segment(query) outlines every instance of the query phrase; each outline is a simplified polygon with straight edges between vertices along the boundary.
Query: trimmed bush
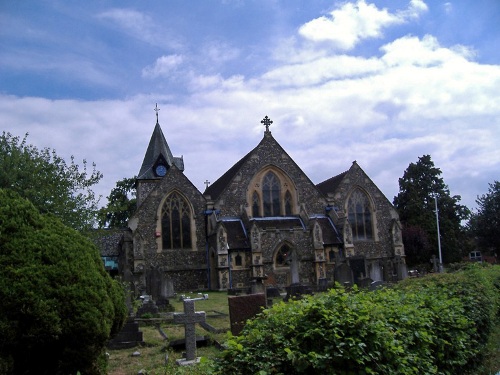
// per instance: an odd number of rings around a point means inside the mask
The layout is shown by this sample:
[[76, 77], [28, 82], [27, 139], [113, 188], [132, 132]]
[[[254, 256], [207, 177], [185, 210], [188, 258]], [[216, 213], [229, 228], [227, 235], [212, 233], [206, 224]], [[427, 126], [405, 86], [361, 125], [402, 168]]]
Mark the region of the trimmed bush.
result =
[[323, 294], [307, 297], [301, 300], [277, 304], [249, 322], [240, 336], [229, 337], [226, 350], [219, 361], [217, 371], [222, 374], [303, 374], [307, 373], [338, 374], [449, 374], [462, 373], [477, 366], [481, 351], [487, 341], [490, 330], [499, 310], [500, 267], [489, 269], [473, 269], [454, 274], [437, 275], [426, 278], [409, 280], [392, 288], [371, 292], [357, 291], [349, 292], [341, 288], [333, 289]]
[[97, 249], [86, 237], [67, 227], [54, 217], [39, 214], [30, 202], [7, 190], [0, 189], [0, 301], [0, 373], [5, 374], [13, 373], [60, 374], [74, 374], [78, 371], [87, 374], [99, 374], [105, 371], [99, 364], [106, 343], [110, 336], [121, 328], [126, 317], [124, 291], [120, 284], [111, 279], [105, 271]]

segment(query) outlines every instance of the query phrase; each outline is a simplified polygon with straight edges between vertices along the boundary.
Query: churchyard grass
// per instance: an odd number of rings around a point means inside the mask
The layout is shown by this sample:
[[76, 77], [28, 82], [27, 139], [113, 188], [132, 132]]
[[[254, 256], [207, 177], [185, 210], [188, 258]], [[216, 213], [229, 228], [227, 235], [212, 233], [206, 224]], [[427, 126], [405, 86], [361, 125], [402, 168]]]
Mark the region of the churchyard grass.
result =
[[[182, 351], [173, 351], [168, 345], [170, 340], [184, 339], [184, 327], [180, 325], [174, 325], [172, 321], [161, 321], [160, 326], [168, 337], [168, 341], [161, 336], [155, 325], [158, 321], [153, 319], [149, 322], [141, 321], [140, 325], [145, 345], [129, 349], [115, 350], [109, 350], [108, 375], [136, 375], [141, 370], [145, 370], [148, 375], [161, 375], [172, 374], [179, 375], [190, 374], [194, 375], [208, 374], [203, 362], [208, 358], [214, 358], [220, 354], [220, 350], [213, 345], [197, 348], [197, 356], [202, 358], [202, 363], [195, 366], [179, 366], [174, 362], [182, 357]], [[228, 296], [226, 292], [208, 292], [209, 298], [195, 302], [196, 311], [205, 311], [207, 316], [206, 322], [218, 329], [224, 329], [224, 333], [209, 333], [197, 324], [196, 335], [205, 336], [222, 343], [226, 340], [226, 332], [230, 329], [228, 301]], [[170, 304], [174, 307], [174, 312], [183, 312], [183, 303], [178, 297], [170, 300]], [[195, 298], [201, 297], [196, 293], [185, 293], [186, 297]], [[136, 351], [140, 352], [140, 356], [131, 356]], [[168, 353], [168, 362], [165, 362], [165, 358]]]

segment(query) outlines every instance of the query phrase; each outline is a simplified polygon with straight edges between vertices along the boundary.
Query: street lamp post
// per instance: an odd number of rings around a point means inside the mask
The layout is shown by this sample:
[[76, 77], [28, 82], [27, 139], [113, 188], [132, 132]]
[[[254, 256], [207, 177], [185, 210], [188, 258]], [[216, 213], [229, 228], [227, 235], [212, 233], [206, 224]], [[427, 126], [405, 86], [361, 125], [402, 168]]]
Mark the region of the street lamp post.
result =
[[439, 213], [437, 201], [437, 194], [434, 194], [435, 206], [436, 219], [437, 231], [438, 246], [439, 258], [439, 272], [442, 272], [443, 270], [442, 256], [441, 247], [440, 235], [439, 218]]

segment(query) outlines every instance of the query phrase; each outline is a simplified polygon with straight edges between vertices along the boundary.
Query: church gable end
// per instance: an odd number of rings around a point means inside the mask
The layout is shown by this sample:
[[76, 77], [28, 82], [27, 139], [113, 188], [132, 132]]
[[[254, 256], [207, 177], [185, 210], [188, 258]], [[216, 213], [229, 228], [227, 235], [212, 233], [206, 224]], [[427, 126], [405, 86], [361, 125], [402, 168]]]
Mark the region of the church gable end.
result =
[[221, 290], [264, 290], [267, 285], [283, 288], [293, 284], [324, 287], [335, 282], [360, 282], [366, 279], [391, 281], [395, 273], [399, 279], [404, 277], [404, 251], [401, 240], [401, 230], [396, 210], [355, 161], [349, 170], [319, 184], [315, 185], [273, 137], [269, 129], [272, 122], [266, 115], [262, 123], [265, 127], [264, 135], [259, 144], [243, 157], [201, 194], [183, 172], [184, 164], [182, 158], [174, 158], [157, 121], [137, 181], [137, 210], [129, 222], [131, 241], [122, 273], [130, 280], [137, 294], [151, 294], [156, 302], [172, 297], [171, 293], [204, 289]]

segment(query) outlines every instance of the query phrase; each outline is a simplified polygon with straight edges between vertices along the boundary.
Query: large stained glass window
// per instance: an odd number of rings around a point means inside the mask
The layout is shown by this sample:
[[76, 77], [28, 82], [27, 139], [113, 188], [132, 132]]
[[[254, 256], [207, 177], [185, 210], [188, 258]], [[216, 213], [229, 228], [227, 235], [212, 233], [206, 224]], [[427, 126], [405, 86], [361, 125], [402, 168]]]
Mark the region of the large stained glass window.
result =
[[188, 249], [192, 248], [191, 233], [191, 215], [188, 203], [181, 195], [175, 192], [168, 196], [163, 206], [162, 213], [162, 231], [163, 249]]
[[355, 189], [349, 198], [348, 203], [348, 219], [351, 226], [353, 236], [353, 240], [369, 240], [373, 239], [372, 216], [370, 204], [368, 197], [364, 192], [359, 189]]
[[280, 201], [281, 185], [279, 180], [276, 175], [272, 172], [268, 172], [264, 177], [262, 187], [263, 200], [264, 216], [277, 216], [281, 215], [281, 206]]

